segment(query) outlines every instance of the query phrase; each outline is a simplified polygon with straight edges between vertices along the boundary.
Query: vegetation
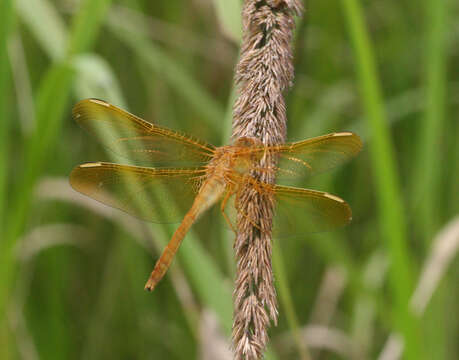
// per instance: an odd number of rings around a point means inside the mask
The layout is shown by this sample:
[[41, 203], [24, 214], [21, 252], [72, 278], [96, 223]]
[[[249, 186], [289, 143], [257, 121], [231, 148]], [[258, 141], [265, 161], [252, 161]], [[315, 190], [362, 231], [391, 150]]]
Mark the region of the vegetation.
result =
[[[191, 1], [101, 0], [1, 0], [0, 11], [0, 359], [206, 359], [227, 357], [227, 347], [212, 329], [214, 317], [226, 339], [230, 337], [232, 320], [233, 232], [226, 231], [217, 208], [202, 219], [186, 237], [171, 271], [151, 295], [142, 289], [160, 251], [176, 227], [172, 224], [146, 224], [82, 197], [71, 190], [67, 179], [72, 167], [83, 162], [113, 159], [105, 149], [71, 120], [71, 106], [82, 98], [97, 97], [118, 105], [150, 121], [199, 137], [216, 145], [227, 145], [231, 131], [234, 68], [238, 57], [240, 38], [240, 4], [238, 0]], [[328, 233], [311, 234], [298, 227], [298, 237], [274, 240], [274, 270], [280, 305], [279, 325], [270, 329], [270, 347], [266, 359], [295, 359], [310, 351], [314, 359], [376, 359], [384, 350], [394, 360], [399, 333], [404, 337], [405, 359], [457, 359], [459, 324], [458, 288], [459, 208], [459, 104], [458, 41], [459, 7], [456, 2], [431, 0], [388, 2], [344, 0], [339, 3], [308, 1], [304, 19], [298, 19], [295, 37], [295, 81], [287, 97], [288, 139], [294, 141], [335, 131], [356, 131], [364, 141], [364, 150], [354, 161], [329, 173], [309, 179], [301, 186], [335, 193], [350, 203], [354, 214], [351, 226]], [[325, 331], [325, 341], [317, 338]]]

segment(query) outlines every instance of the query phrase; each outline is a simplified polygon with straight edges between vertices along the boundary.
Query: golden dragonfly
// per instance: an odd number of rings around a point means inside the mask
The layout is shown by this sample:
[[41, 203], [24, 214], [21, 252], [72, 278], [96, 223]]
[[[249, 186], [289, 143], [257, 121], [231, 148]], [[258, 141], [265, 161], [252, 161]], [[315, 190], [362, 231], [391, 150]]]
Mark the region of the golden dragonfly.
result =
[[[181, 222], [156, 264], [145, 286], [151, 292], [164, 275], [187, 232], [200, 215], [220, 200], [220, 207], [225, 218], [231, 224], [229, 213], [237, 207], [238, 192], [249, 183], [252, 189], [262, 195], [267, 195], [274, 199], [275, 211], [273, 231], [281, 234], [284, 230], [291, 231], [299, 224], [313, 231], [322, 231], [345, 225], [351, 221], [351, 209], [343, 199], [329, 193], [299, 188], [265, 183], [253, 176], [254, 172], [269, 171], [279, 177], [293, 178], [327, 170], [340, 164], [357, 154], [362, 146], [360, 138], [352, 132], [337, 132], [297, 142], [267, 146], [252, 138], [240, 138], [232, 145], [217, 147], [181, 133], [148, 122], [104, 101], [96, 99], [85, 99], [76, 104], [72, 111], [74, 119], [84, 129], [100, 138], [105, 145], [114, 152], [144, 167], [104, 162], [86, 163], [74, 168], [70, 176], [70, 184], [77, 191], [107, 205], [117, 208], [142, 219], [154, 222]], [[260, 168], [261, 159], [268, 154], [276, 156], [278, 160], [275, 168]]]

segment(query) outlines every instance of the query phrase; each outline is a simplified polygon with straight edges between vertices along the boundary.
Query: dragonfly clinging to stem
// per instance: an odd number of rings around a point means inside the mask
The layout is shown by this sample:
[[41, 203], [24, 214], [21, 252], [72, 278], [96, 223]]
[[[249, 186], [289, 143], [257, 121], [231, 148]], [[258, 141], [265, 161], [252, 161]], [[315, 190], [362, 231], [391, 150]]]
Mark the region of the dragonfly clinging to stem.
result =
[[[123, 210], [139, 218], [155, 222], [174, 222], [182, 218], [181, 222], [156, 264], [145, 286], [151, 292], [167, 271], [183, 239], [194, 222], [210, 207], [220, 200], [222, 212], [227, 222], [234, 228], [234, 224], [228, 214], [232, 208], [238, 208], [238, 195], [244, 187], [249, 186], [258, 193], [274, 199], [275, 207], [274, 232], [280, 234], [286, 231], [292, 231], [299, 222], [309, 227], [310, 231], [322, 231], [345, 225], [352, 219], [349, 205], [339, 197], [323, 192], [293, 187], [269, 184], [259, 180], [253, 173], [267, 171], [279, 177], [293, 178], [327, 170], [340, 164], [357, 154], [362, 148], [361, 138], [350, 132], [339, 132], [291, 143], [267, 146], [252, 138], [240, 138], [232, 145], [217, 147], [200, 140], [148, 122], [104, 101], [96, 99], [85, 99], [76, 104], [73, 110], [73, 116], [80, 126], [99, 137], [105, 145], [116, 153], [144, 166], [135, 166], [104, 162], [82, 164], [74, 168], [70, 176], [71, 186], [76, 190], [107, 205]], [[272, 168], [262, 168], [260, 159], [269, 154], [278, 158], [278, 164]], [[175, 167], [148, 167], [157, 164], [173, 165]], [[181, 205], [174, 204], [174, 197]], [[252, 223], [257, 226], [255, 218]]]

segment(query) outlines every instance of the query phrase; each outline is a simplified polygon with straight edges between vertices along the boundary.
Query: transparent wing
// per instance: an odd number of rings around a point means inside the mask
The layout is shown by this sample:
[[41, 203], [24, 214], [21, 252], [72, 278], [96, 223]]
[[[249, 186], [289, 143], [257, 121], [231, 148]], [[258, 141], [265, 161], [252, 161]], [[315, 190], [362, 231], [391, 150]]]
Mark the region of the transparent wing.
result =
[[259, 169], [262, 171], [275, 171], [278, 178], [288, 178], [303, 177], [331, 169], [345, 162], [359, 153], [362, 147], [362, 143], [359, 136], [350, 132], [342, 132], [338, 133], [332, 133], [298, 142], [284, 144], [257, 148], [251, 151], [258, 153], [271, 152], [278, 157], [278, 164], [276, 168], [272, 169]]
[[181, 221], [185, 214], [190, 209], [194, 199], [199, 190], [202, 178], [205, 174], [205, 169], [158, 169], [98, 162], [85, 164], [75, 167], [70, 176], [70, 185], [79, 192], [109, 206], [122, 210], [132, 215], [144, 220], [161, 223], [171, 223]]
[[[299, 188], [274, 185], [274, 186], [258, 182], [253, 184], [252, 189], [252, 196], [255, 195], [254, 202], [258, 202], [261, 196], [267, 196], [267, 200], [273, 195], [274, 202], [273, 235], [279, 238], [291, 236], [302, 233], [306, 233], [328, 231], [348, 224], [352, 218], [352, 213], [348, 204], [339, 197], [323, 192]], [[238, 214], [236, 209], [239, 209], [240, 195], [236, 193], [228, 194], [224, 215], [231, 229], [237, 229], [237, 219], [242, 216], [247, 218], [256, 226], [259, 222], [255, 217], [250, 215], [250, 210], [243, 213]], [[246, 209], [252, 209], [248, 205]]]
[[85, 99], [75, 105], [72, 112], [75, 120], [80, 126], [100, 139], [103, 144], [116, 153], [138, 163], [159, 164], [163, 166], [167, 164], [185, 166], [201, 164], [209, 161], [214, 153], [214, 146], [204, 142], [166, 128], [149, 123], [113, 105], [97, 99]]
[[352, 212], [348, 204], [339, 197], [323, 192], [305, 189], [290, 187], [274, 185], [275, 203], [273, 231], [275, 236], [288, 236], [297, 234], [304, 231], [309, 232], [319, 232], [326, 231], [346, 225], [352, 220]]

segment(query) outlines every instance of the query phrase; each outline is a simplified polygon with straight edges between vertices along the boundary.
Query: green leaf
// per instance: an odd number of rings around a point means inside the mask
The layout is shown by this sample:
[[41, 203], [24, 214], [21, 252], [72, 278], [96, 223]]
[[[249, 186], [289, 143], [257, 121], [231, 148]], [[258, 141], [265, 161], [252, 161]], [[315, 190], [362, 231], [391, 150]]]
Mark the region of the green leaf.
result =
[[363, 105], [371, 134], [372, 141], [368, 144], [376, 183], [375, 187], [379, 210], [379, 218], [382, 240], [386, 242], [386, 246], [391, 263], [389, 277], [395, 304], [395, 314], [394, 321], [397, 331], [401, 331], [406, 341], [406, 359], [421, 359], [420, 340], [415, 319], [409, 308], [409, 298], [413, 289], [413, 266], [410, 260], [408, 249], [408, 241], [402, 192], [400, 188], [400, 180], [398, 175], [394, 150], [387, 121], [376, 62], [374, 58], [370, 37], [365, 22], [359, 0], [341, 0], [355, 54], [356, 66]]
[[148, 41], [145, 36], [141, 33], [141, 28], [137, 29], [135, 24], [130, 23], [118, 16], [112, 16], [109, 20], [109, 25], [113, 32], [125, 43], [132, 48], [138, 57], [142, 60], [158, 75], [162, 76], [168, 83], [172, 87], [201, 115], [207, 126], [213, 130], [215, 134], [219, 134], [222, 121], [225, 117], [225, 113], [221, 105], [217, 103], [214, 99], [188, 72], [178, 65], [174, 59], [166, 54], [161, 48]]
[[62, 59], [65, 55], [67, 36], [67, 30], [63, 21], [53, 5], [48, 0], [17, 0], [16, 3], [17, 9], [23, 22], [27, 25], [31, 33], [36, 39], [48, 55], [54, 60]]
[[241, 40], [242, 36], [241, 10], [241, 4], [240, 0], [213, 0], [214, 5], [218, 20], [223, 32], [226, 36], [232, 40], [237, 44], [239, 44]]

